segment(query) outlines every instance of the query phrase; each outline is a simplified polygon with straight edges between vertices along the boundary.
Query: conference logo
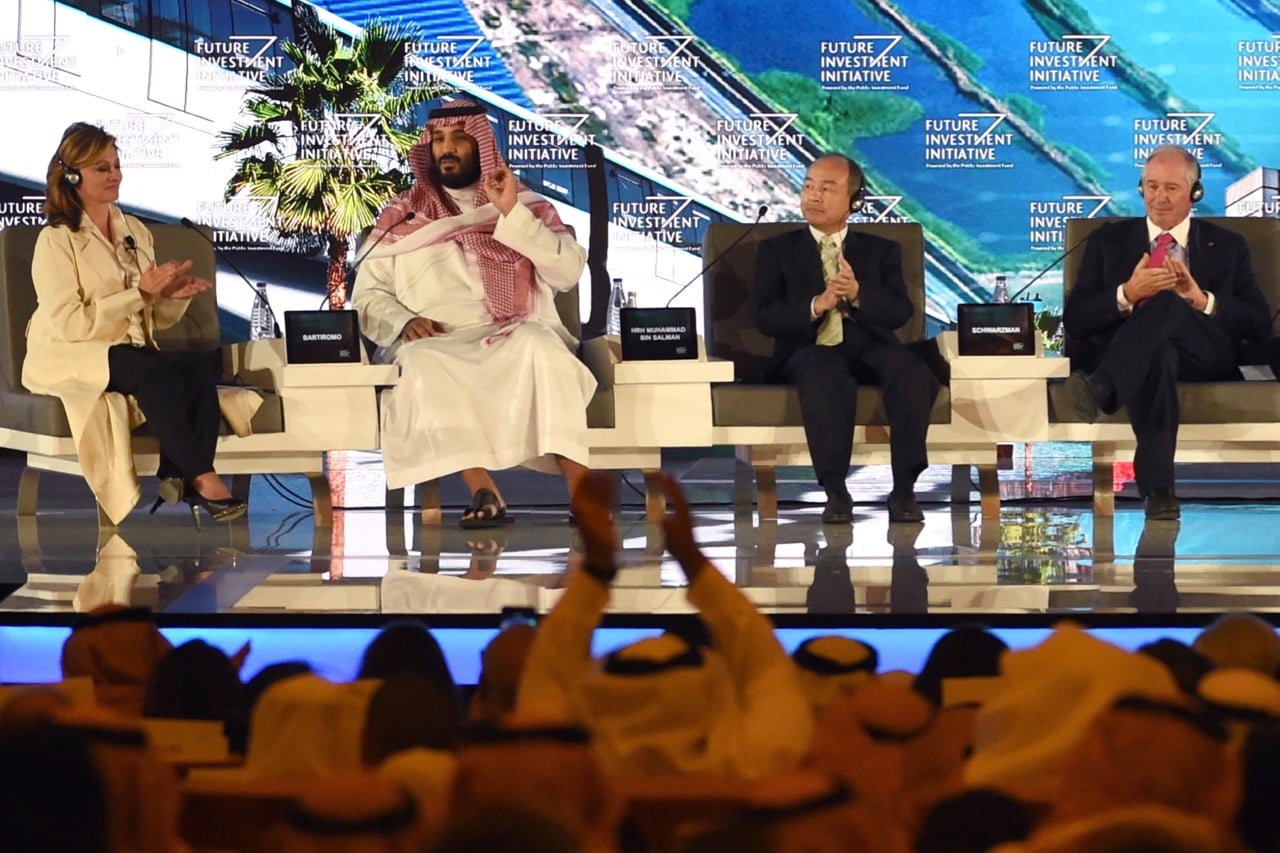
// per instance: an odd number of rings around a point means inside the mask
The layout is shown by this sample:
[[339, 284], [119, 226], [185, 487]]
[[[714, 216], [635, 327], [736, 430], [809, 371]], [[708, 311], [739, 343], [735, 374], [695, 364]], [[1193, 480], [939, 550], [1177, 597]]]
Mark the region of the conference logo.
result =
[[818, 80], [823, 89], [829, 91], [910, 91], [910, 86], [903, 78], [907, 71], [910, 57], [901, 46], [903, 35], [876, 35], [856, 34], [845, 40], [819, 42], [819, 61]]
[[60, 72], [64, 71], [73, 72], [77, 66], [77, 58], [70, 48], [71, 38], [67, 36], [30, 36], [17, 40], [0, 41], [0, 89], [41, 90], [61, 89]]
[[141, 168], [177, 168], [181, 164], [172, 158], [181, 151], [181, 127], [176, 121], [173, 113], [128, 113], [124, 115], [98, 119], [94, 122], [116, 138], [122, 167], [126, 170]]
[[749, 168], [754, 169], [801, 168], [796, 154], [805, 146], [805, 137], [796, 126], [798, 115], [794, 113], [749, 113], [743, 118], [735, 119], [721, 118], [715, 122], [713, 141], [717, 163], [723, 168]]
[[1013, 168], [1011, 159], [1014, 133], [1005, 128], [1007, 113], [960, 113], [953, 117], [925, 118], [924, 123], [924, 168], [977, 169]]
[[1222, 134], [1209, 128], [1216, 116], [1214, 112], [1169, 112], [1162, 118], [1135, 118], [1133, 122], [1133, 154], [1135, 165], [1140, 166], [1159, 147], [1172, 145], [1184, 148], [1199, 162], [1202, 168], [1222, 168], [1222, 160], [1210, 159], [1210, 150], [1222, 144]]
[[0, 201], [0, 229], [18, 225], [37, 226], [46, 224], [43, 212], [43, 205], [46, 198], [42, 195], [22, 195], [19, 199], [11, 201]]
[[595, 134], [588, 130], [589, 112], [544, 112], [530, 119], [512, 116], [505, 118], [505, 154], [508, 164], [514, 169], [555, 168], [586, 168], [585, 147], [595, 143]]
[[401, 161], [393, 146], [377, 129], [376, 124], [382, 117], [375, 113], [334, 113], [316, 118], [304, 118], [296, 124], [296, 158], [324, 161], [345, 169], [353, 167], [383, 170], [393, 168]]
[[268, 55], [279, 39], [274, 34], [236, 35], [220, 40], [211, 40], [198, 37], [193, 42], [193, 55], [207, 62], [194, 71], [194, 81], [197, 88], [204, 90], [243, 90], [247, 84], [263, 85], [269, 82], [271, 77], [283, 70], [283, 56]]
[[1100, 216], [1111, 200], [1111, 195], [1064, 195], [1058, 198], [1029, 201], [1028, 216], [1029, 249], [1033, 251], [1061, 251], [1065, 243], [1066, 219], [1091, 219]]
[[1228, 212], [1228, 216], [1280, 218], [1280, 195], [1273, 190], [1269, 196], [1265, 195], [1261, 200], [1251, 199], [1246, 199], [1233, 206]]
[[637, 233], [655, 241], [683, 249], [692, 249], [700, 246], [705, 228], [712, 218], [693, 205], [692, 200], [682, 195], [646, 195], [642, 201], [614, 201], [610, 208], [610, 222], [632, 233]]
[[436, 89], [440, 87], [442, 78], [439, 72], [445, 72], [453, 78], [473, 82], [477, 71], [491, 70], [494, 57], [490, 52], [481, 49], [485, 42], [484, 36], [466, 35], [440, 35], [431, 39], [407, 42], [406, 57], [410, 60], [402, 72], [401, 79], [410, 88]]
[[705, 69], [702, 57], [696, 52], [695, 35], [648, 35], [634, 40], [618, 39], [613, 40], [609, 68], [608, 87], [616, 91], [693, 91], [696, 86], [696, 75]]
[[908, 223], [912, 221], [909, 217], [899, 211], [899, 205], [904, 197], [900, 195], [877, 195], [869, 194], [864, 196], [864, 204], [861, 210], [854, 214], [852, 221], [868, 223]]
[[1239, 90], [1248, 91], [1273, 91], [1280, 90], [1280, 34], [1272, 34], [1270, 39], [1250, 40], [1241, 40], [1237, 42], [1237, 85]]
[[1033, 91], [1113, 91], [1119, 88], [1113, 77], [1118, 57], [1104, 51], [1113, 37], [1108, 34], [1095, 34], [1075, 33], [1065, 34], [1054, 40], [1033, 40], [1028, 43], [1028, 74], [1029, 88]]
[[197, 202], [195, 212], [195, 222], [210, 227], [214, 243], [221, 249], [260, 250], [279, 250], [287, 248], [286, 242], [280, 238], [274, 224], [278, 197], [252, 197], [245, 191], [227, 201], [207, 201]]

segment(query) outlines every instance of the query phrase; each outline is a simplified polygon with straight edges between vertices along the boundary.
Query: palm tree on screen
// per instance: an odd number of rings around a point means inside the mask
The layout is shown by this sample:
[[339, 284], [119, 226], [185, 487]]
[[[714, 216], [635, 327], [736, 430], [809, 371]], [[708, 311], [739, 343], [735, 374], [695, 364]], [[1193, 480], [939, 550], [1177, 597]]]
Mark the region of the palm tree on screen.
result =
[[[349, 41], [320, 20], [312, 5], [294, 2], [295, 38], [280, 48], [294, 66], [246, 93], [244, 108], [252, 121], [219, 134], [217, 158], [237, 158], [237, 169], [226, 185], [225, 200], [244, 192], [264, 206], [281, 235], [314, 234], [326, 243], [328, 300], [331, 308], [342, 309], [346, 301], [346, 263], [350, 238], [371, 226], [385, 203], [413, 181], [404, 159], [418, 136], [411, 120], [414, 108], [438, 97], [446, 90], [423, 72], [406, 67], [408, 51], [417, 34], [410, 25], [373, 20], [367, 23], [362, 34]], [[426, 77], [427, 83], [406, 80], [406, 74]]]

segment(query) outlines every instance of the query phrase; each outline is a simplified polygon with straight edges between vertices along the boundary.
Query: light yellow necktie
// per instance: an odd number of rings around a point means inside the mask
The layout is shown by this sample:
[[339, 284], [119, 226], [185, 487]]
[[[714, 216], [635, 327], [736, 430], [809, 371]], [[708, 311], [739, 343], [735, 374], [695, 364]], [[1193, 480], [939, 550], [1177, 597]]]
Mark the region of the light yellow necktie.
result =
[[[834, 308], [827, 311], [817, 334], [816, 343], [822, 346], [834, 346], [843, 342], [842, 314]], [[838, 270], [839, 244], [833, 235], [825, 235], [820, 242], [820, 253], [825, 281], [834, 278]]]

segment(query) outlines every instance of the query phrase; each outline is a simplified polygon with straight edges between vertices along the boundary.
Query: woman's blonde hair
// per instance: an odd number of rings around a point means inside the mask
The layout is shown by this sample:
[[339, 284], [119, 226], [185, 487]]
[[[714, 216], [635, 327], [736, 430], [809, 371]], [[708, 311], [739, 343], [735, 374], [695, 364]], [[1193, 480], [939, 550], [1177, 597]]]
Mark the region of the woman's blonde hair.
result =
[[116, 138], [99, 126], [77, 121], [65, 130], [60, 143], [48, 166], [46, 180], [46, 194], [44, 210], [49, 226], [65, 225], [74, 231], [79, 229], [83, 209], [78, 188], [82, 169], [97, 161], [108, 149], [116, 144]]

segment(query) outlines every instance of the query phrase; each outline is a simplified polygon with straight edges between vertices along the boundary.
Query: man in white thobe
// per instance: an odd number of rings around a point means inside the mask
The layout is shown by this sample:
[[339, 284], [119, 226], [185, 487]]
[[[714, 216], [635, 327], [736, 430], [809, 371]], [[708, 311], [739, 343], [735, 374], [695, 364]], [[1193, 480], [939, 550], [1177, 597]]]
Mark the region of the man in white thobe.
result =
[[368, 239], [378, 241], [360, 267], [353, 300], [364, 334], [379, 346], [374, 360], [400, 365], [400, 381], [381, 396], [381, 442], [388, 488], [399, 488], [459, 471], [472, 493], [472, 503], [460, 522], [463, 527], [493, 527], [512, 521], [489, 471], [520, 466], [564, 475], [571, 496], [587, 469], [586, 408], [596, 382], [571, 350], [577, 343], [558, 319], [553, 293], [574, 287], [585, 265], [585, 251], [567, 231], [551, 203], [520, 185], [503, 160], [482, 107], [456, 100], [433, 112], [409, 158], [417, 183], [385, 208]]

